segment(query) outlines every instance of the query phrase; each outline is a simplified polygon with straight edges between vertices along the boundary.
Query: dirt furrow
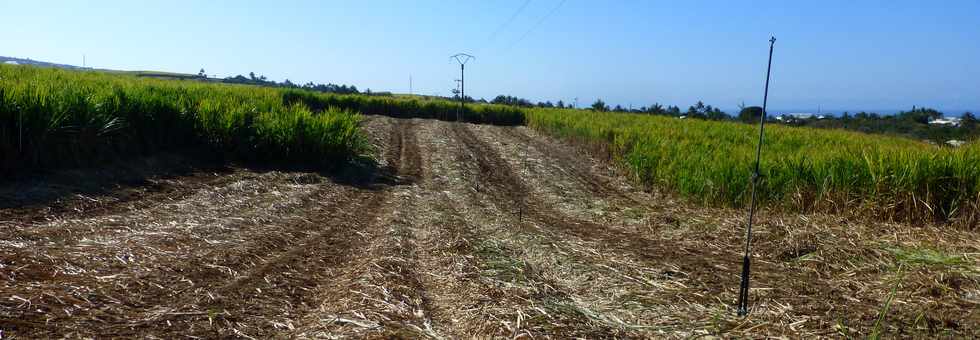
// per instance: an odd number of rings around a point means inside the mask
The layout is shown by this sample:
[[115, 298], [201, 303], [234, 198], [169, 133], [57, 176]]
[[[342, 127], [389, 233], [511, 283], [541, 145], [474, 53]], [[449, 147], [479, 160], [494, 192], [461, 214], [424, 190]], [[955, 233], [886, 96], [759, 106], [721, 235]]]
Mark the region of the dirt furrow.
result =
[[[365, 245], [366, 241], [358, 231], [371, 228], [375, 222], [378, 209], [387, 197], [387, 193], [383, 191], [358, 190], [345, 197], [341, 204], [308, 211], [308, 223], [318, 229], [316, 233], [299, 242], [290, 245], [287, 251], [277, 255], [230, 283], [216, 289], [213, 300], [202, 303], [199, 307], [213, 314], [194, 317], [189, 322], [197, 335], [226, 337], [246, 335], [259, 338], [270, 338], [294, 328], [297, 321], [304, 315], [317, 307], [321, 298], [314, 293], [327, 284], [358, 255], [357, 250]], [[180, 334], [189, 334], [185, 328]]]
[[[349, 212], [369, 211], [380, 204], [384, 196], [374, 189], [337, 188], [312, 174], [298, 176], [299, 185], [288, 182], [282, 185], [280, 175], [252, 177], [254, 182], [236, 181], [229, 186], [237, 188], [256, 187], [266, 189], [257, 196], [233, 189], [227, 193], [209, 191], [199, 200], [179, 201], [120, 216], [125, 220], [120, 229], [129, 233], [146, 234], [136, 240], [131, 237], [116, 240], [100, 235], [99, 224], [119, 222], [115, 215], [90, 221], [81, 220], [97, 238], [92, 242], [83, 237], [60, 240], [59, 252], [47, 245], [46, 254], [66, 253], [62, 257], [76, 257], [70, 267], [79, 267], [86, 271], [72, 279], [70, 285], [41, 276], [33, 278], [59, 292], [58, 287], [73, 288], [56, 296], [38, 297], [26, 292], [2, 290], [49, 307], [63, 306], [64, 311], [44, 311], [23, 314], [22, 308], [12, 309], [4, 314], [61, 319], [58, 329], [45, 328], [53, 334], [71, 334], [72, 329], [83, 330], [80, 335], [96, 330], [105, 335], [170, 334], [263, 334], [289, 323], [289, 313], [301, 313], [305, 305], [317, 305], [306, 298], [322, 276], [323, 268], [338, 265], [337, 258], [358, 242], [337, 238], [365, 226], [356, 226], [358, 218]], [[89, 321], [111, 322], [112, 327], [96, 328], [85, 326]], [[13, 279], [21, 282], [32, 279], [21, 272]], [[119, 262], [101, 259], [121, 253]], [[233, 202], [222, 202], [223, 198], [234, 198]], [[247, 309], [235, 310], [243, 304]]]
[[568, 146], [558, 145], [553, 141], [530, 135], [526, 128], [500, 128], [504, 134], [517, 140], [523, 148], [532, 148], [540, 155], [546, 156], [549, 160], [545, 163], [570, 172], [573, 178], [586, 187], [598, 197], [615, 200], [624, 205], [631, 206], [641, 206], [645, 208], [658, 208], [649, 201], [639, 199], [615, 184], [612, 179], [601, 175], [594, 169], [589, 157], [582, 157], [581, 150], [570, 150]]
[[319, 290], [317, 294], [320, 305], [303, 317], [297, 328], [289, 333], [293, 336], [306, 337], [364, 336], [405, 337], [437, 336], [432, 327], [430, 297], [419, 272], [418, 241], [410, 222], [415, 216], [417, 199], [422, 193], [419, 184], [425, 182], [424, 161], [420, 153], [417, 138], [417, 124], [411, 120], [396, 120], [385, 157], [389, 168], [396, 171], [401, 185], [391, 188], [385, 201], [371, 208], [375, 220], [357, 231], [364, 239], [358, 247], [359, 251], [333, 279], [329, 285]]
[[[31, 242], [40, 239], [82, 236], [91, 231], [83, 228], [72, 228], [68, 226], [49, 229], [40, 234], [35, 228], [67, 219], [76, 220], [91, 219], [108, 215], [123, 214], [130, 211], [146, 209], [159, 205], [185, 200], [205, 187], [224, 186], [235, 180], [234, 169], [215, 169], [217, 172], [195, 172], [184, 176], [141, 179], [138, 186], [131, 187], [115, 184], [120, 187], [105, 192], [92, 194], [74, 193], [69, 197], [58, 199], [52, 203], [34, 204], [0, 209], [0, 240]], [[30, 190], [44, 191], [46, 188], [23, 188], [19, 187], [15, 190]]]
[[[292, 333], [312, 315], [318, 315], [323, 306], [342, 300], [340, 296], [321, 293], [325, 291], [336, 293], [332, 288], [364, 257], [377, 261], [367, 270], [376, 275], [375, 267], [381, 269], [379, 275], [370, 278], [382, 281], [376, 286], [388, 288], [389, 296], [413, 306], [411, 314], [394, 316], [404, 318], [418, 314], [425, 319], [424, 292], [409, 264], [397, 260], [410, 259], [413, 252], [411, 241], [403, 238], [403, 230], [395, 227], [381, 233], [390, 202], [400, 188], [382, 187], [375, 190], [358, 190], [350, 195], [344, 195], [338, 207], [325, 209], [323, 213], [312, 212], [310, 223], [320, 230], [287, 252], [281, 254], [219, 290], [221, 298], [213, 306], [221, 306], [227, 315], [222, 318], [226, 325], [224, 336], [245, 334], [263, 337]], [[396, 176], [407, 182], [417, 179], [421, 166], [412, 124], [402, 122], [387, 129], [389, 140], [384, 153], [388, 168], [396, 171]]]
[[0, 337], [41, 338], [645, 338], [761, 336], [844, 337], [869, 332], [884, 301], [895, 298], [883, 324], [889, 334], [901, 336], [975, 334], [976, 312], [977, 284], [974, 237], [967, 232], [857, 222], [834, 216], [762, 213], [757, 222], [750, 318], [736, 318], [732, 311], [738, 280], [743, 214], [733, 209], [699, 207], [664, 193], [637, 190], [605, 163], [531, 130], [424, 120], [372, 116], [361, 121], [378, 163], [359, 160], [340, 175], [233, 168], [220, 172], [160, 173], [145, 180], [67, 196], [77, 187], [45, 189], [54, 203], [16, 204], [0, 211]]
[[471, 130], [464, 126], [455, 128], [458, 136], [470, 150], [480, 171], [488, 181], [502, 190], [492, 193], [499, 202], [507, 202], [515, 215], [519, 215], [523, 201], [527, 208], [524, 212], [530, 220], [539, 221], [544, 226], [561, 230], [583, 239], [601, 241], [613, 249], [628, 250], [640, 257], [654, 260], [658, 258], [671, 258], [662, 252], [669, 251], [668, 247], [636, 234], [614, 229], [591, 221], [571, 217], [553, 208], [551, 204], [540, 199], [527, 185], [524, 179], [517, 175], [511, 164], [504, 160], [500, 153], [486, 142], [482, 140]]
[[[633, 282], [619, 283], [633, 286], [629, 290], [637, 294], [632, 301], [620, 301], [620, 305], [639, 304], [640, 309], [648, 309], [671, 304], [660, 296], [668, 286], [673, 293], [688, 294], [711, 305], [718, 305], [717, 293], [726, 291], [725, 282], [733, 280], [733, 275], [726, 270], [704, 273], [704, 268], [735, 268], [733, 259], [719, 259], [719, 254], [709, 250], [686, 249], [638, 234], [569, 216], [557, 210], [549, 203], [540, 199], [512, 169], [512, 165], [503, 159], [499, 152], [472, 132], [458, 127], [457, 132], [463, 142], [474, 151], [475, 161], [492, 185], [502, 189], [499, 193], [491, 193], [495, 201], [512, 202], [527, 199], [526, 219], [530, 222], [519, 225], [525, 232], [545, 235], [553, 239], [556, 249], [579, 250], [579, 259], [589, 261], [586, 265], [593, 267], [594, 274], [620, 276]], [[669, 317], [659, 320], [645, 320], [669, 329]], [[644, 298], [642, 292], [646, 292], [652, 299]], [[613, 283], [622, 279], [618, 278], [606, 281]], [[696, 278], [690, 273], [698, 273]], [[639, 321], [643, 316], [635, 316]]]
[[[546, 153], [531, 152], [532, 159], [537, 158], [542, 162], [530, 162], [525, 178], [533, 220], [535, 206], [546, 206], [540, 211], [556, 210], [556, 214], [547, 214], [539, 219], [547, 225], [564, 227], [552, 229], [556, 238], [571, 243], [577, 238], [595, 243], [604, 254], [622, 254], [599, 259], [603, 262], [623, 255], [640, 266], [658, 269], [661, 279], [650, 282], [656, 285], [668, 282], [684, 285], [652, 294], [641, 286], [633, 285], [627, 290], [638, 295], [633, 301], [623, 301], [622, 307], [635, 303], [655, 308], [674, 305], [657, 318], [644, 320], [653, 324], [678, 323], [695, 332], [688, 335], [732, 332], [736, 334], [753, 328], [731, 314], [740, 256], [736, 251], [741, 240], [739, 231], [745, 217], [702, 207], [699, 216], [684, 210], [662, 208], [647, 212], [648, 224], [626, 221], [631, 217], [616, 205], [629, 204], [613, 198], [602, 214], [581, 214], [590, 209], [588, 199], [603, 198], [603, 194], [586, 185], [578, 186], [558, 174], [562, 163], [553, 151]], [[845, 280], [847, 273], [809, 270], [799, 267], [797, 262], [786, 259], [801, 258], [800, 245], [787, 245], [784, 236], [806, 234], [805, 230], [794, 230], [763, 215], [757, 221], [758, 239], [752, 286], [759, 290], [752, 295], [753, 314], [760, 318], [753, 326], [769, 324], [784, 330], [791, 330], [803, 320], [814, 315], [836, 315], [840, 318], [874, 321], [874, 313], [861, 312], [855, 313], [848, 307], [860, 303], [877, 304], [858, 300], [848, 300], [830, 289], [820, 288], [821, 273], [835, 275]], [[478, 127], [478, 137], [512, 167], [520, 167], [521, 140], [510, 137], [503, 130]], [[607, 264], [616, 272], [638, 268], [627, 263]], [[866, 299], [879, 300], [889, 287], [881, 287], [873, 293], [866, 294]], [[684, 299], [686, 306], [663, 298], [668, 295]], [[564, 213], [565, 225], [551, 217]], [[873, 254], [853, 254], [860, 258], [881, 257]], [[832, 324], [822, 321], [822, 329], [832, 328]], [[601, 297], [602, 293], [584, 295], [594, 298]], [[825, 247], [840, 248], [828, 243]]]
[[[546, 327], [543, 333], [555, 336], [586, 336], [590, 337], [621, 336], [637, 336], [629, 330], [634, 327], [602, 310], [605, 306], [583, 303], [580, 288], [581, 284], [594, 279], [595, 275], [605, 271], [579, 256], [570, 256], [568, 250], [578, 245], [567, 245], [549, 230], [540, 229], [539, 224], [549, 228], [548, 223], [558, 223], [553, 219], [549, 219], [534, 205], [525, 211], [524, 222], [520, 222], [518, 208], [513, 202], [526, 198], [527, 192], [520, 180], [506, 163], [500, 161], [499, 156], [494, 154], [465, 125], [453, 126], [453, 133], [465, 147], [461, 162], [472, 164], [472, 169], [482, 181], [474, 200], [485, 209], [496, 209], [505, 221], [495, 228], [485, 229], [492, 243], [505, 248], [520, 249], [522, 265], [538, 280], [545, 282], [544, 286], [553, 291], [552, 298], [542, 304], [552, 313], [564, 316], [566, 325], [558, 328]], [[582, 276], [583, 270], [590, 273]], [[532, 224], [528, 220], [539, 221]]]
[[578, 335], [595, 337], [606, 329], [590, 325], [588, 318], [565, 307], [572, 306], [567, 297], [553, 282], [537, 274], [537, 270], [523, 259], [523, 248], [501, 241], [498, 230], [508, 228], [500, 224], [509, 219], [483, 196], [477, 196], [467, 179], [479, 174], [465, 160], [452, 133], [448, 127], [451, 123], [433, 122], [422, 130], [427, 142], [422, 144], [424, 153], [430, 156], [430, 171], [439, 175], [424, 183], [426, 193], [416, 208], [419, 216], [413, 225], [424, 251], [420, 252], [420, 269], [424, 273], [423, 280], [431, 291], [436, 333], [456, 338], [479, 337], [569, 336]]
[[[65, 294], [32, 297], [51, 307], [62, 305], [63, 311], [57, 309], [35, 316], [61, 319], [60, 326], [72, 329], [74, 321], [83, 324], [94, 319], [112, 322], [120, 327], [102, 328], [103, 333], [116, 328], [123, 334], [130, 329], [158, 319], [163, 314], [203, 313], [198, 304], [213, 297], [214, 288], [244, 272], [279, 248], [287, 248], [312, 230], [304, 216], [319, 198], [335, 202], [339, 198], [334, 192], [314, 194], [307, 188], [293, 194], [293, 201], [240, 210], [238, 216], [225, 220], [210, 220], [208, 230], [180, 223], [200, 223], [191, 221], [173, 223], [181, 219], [166, 221], [179, 216], [156, 216], [156, 222], [143, 214], [132, 215], [129, 230], [142, 224], [152, 228], [136, 233], [146, 236], [117, 239], [102, 237], [90, 240], [82, 239], [77, 246], [47, 247], [43, 252], [73, 261], [66, 265], [53, 264], [47, 267], [65, 268], [60, 276], [57, 271], [51, 276], [27, 276], [21, 272], [15, 280], [35, 280]], [[162, 323], [152, 325], [154, 329], [165, 330]]]
[[[532, 218], [541, 220], [547, 226], [559, 228], [577, 237], [587, 240], [593, 240], [604, 244], [606, 249], [616, 250], [632, 253], [638, 258], [645, 259], [655, 263], [660, 262], [664, 259], [691, 258], [692, 263], [686, 263], [681, 266], [682, 270], [710, 267], [714, 264], [735, 265], [737, 261], [733, 261], [737, 256], [720, 257], [721, 253], [705, 253], [703, 249], [691, 249], [675, 243], [668, 244], [662, 239], [652, 237], [650, 230], [643, 230], [622, 228], [614, 222], [610, 223], [596, 222], [586, 219], [576, 218], [554, 208], [555, 204], [540, 198], [539, 194], [528, 186], [527, 182], [533, 178], [548, 177], [539, 173], [530, 173], [530, 178], [526, 180], [518, 176], [511, 170], [514, 163], [509, 163], [495, 147], [474, 135], [474, 142], [486, 157], [485, 161], [503, 173], [502, 177], [515, 182], [512, 191], [517, 193], [514, 197], [527, 197], [528, 212]], [[546, 184], [535, 179], [535, 183], [545, 188]], [[724, 278], [715, 276], [716, 281]], [[593, 194], [589, 190], [584, 194]]]

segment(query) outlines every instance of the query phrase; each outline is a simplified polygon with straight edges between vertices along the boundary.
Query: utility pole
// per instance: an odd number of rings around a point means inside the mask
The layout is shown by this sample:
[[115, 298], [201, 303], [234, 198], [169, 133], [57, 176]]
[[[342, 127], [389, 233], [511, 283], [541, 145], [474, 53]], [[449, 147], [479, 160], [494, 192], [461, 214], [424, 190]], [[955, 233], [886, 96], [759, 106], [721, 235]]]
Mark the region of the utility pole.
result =
[[409, 76], [410, 90], [410, 95], [413, 95], [413, 86], [412, 75]]
[[[451, 91], [451, 92], [455, 97], [460, 98], [460, 94], [461, 92], [460, 88], [461, 80], [459, 79], [454, 79], [454, 82], [455, 86]], [[457, 113], [456, 120], [458, 121], [459, 119], [461, 104], [457, 109]], [[447, 112], [445, 118], [448, 122], [449, 117]]]
[[465, 99], [465, 78], [464, 74], [465, 68], [465, 64], [470, 60], [476, 58], [473, 56], [468, 54], [462, 53], [453, 55], [449, 59], [455, 59], [460, 65], [461, 76], [459, 80], [460, 82], [460, 106], [457, 112], [457, 121], [461, 121], [462, 116], [464, 107]]
[[748, 296], [749, 290], [750, 258], [751, 234], [756, 202], [756, 185], [759, 180], [760, 162], [765, 125], [767, 104], [769, 83], [771, 70], [773, 50], [776, 39], [771, 36], [770, 43], [769, 59], [768, 63], [763, 106], [763, 110], [760, 122], [759, 139], [757, 147], [757, 156], [751, 186], [751, 200], [747, 226], [742, 270], [737, 312], [738, 316], [744, 316], [748, 314]]

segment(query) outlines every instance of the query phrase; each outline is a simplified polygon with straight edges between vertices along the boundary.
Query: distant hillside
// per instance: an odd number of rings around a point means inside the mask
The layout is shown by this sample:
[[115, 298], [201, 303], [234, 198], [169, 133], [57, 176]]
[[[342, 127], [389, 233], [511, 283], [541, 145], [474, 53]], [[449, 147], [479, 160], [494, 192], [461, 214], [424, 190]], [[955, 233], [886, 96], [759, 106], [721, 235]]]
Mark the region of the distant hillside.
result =
[[72, 65], [62, 64], [40, 61], [28, 59], [0, 56], [0, 63], [10, 64], [29, 65], [44, 67], [49, 67], [69, 69], [79, 70], [84, 69], [92, 69]]
[[[71, 65], [54, 63], [29, 59], [0, 56], [0, 63], [5, 64], [30, 65], [32, 66], [58, 68], [76, 70], [88, 70], [112, 73], [129, 74], [141, 77], [147, 77], [173, 79], [201, 79], [200, 75], [169, 72], [153, 71], [127, 71], [107, 69], [101, 69]], [[210, 78], [206, 79], [210, 81], [220, 81], [220, 79]]]
[[391, 92], [372, 92], [369, 88], [364, 92], [359, 91], [355, 85], [317, 84], [311, 82], [301, 85], [293, 83], [287, 79], [282, 82], [272, 81], [261, 75], [257, 76], [251, 71], [248, 78], [242, 75], [223, 78], [208, 77], [202, 69], [200, 74], [140, 70], [134, 71], [129, 71], [83, 67], [18, 58], [0, 56], [0, 64], [10, 64], [84, 71], [90, 71], [114, 74], [122, 74], [140, 77], [180, 80], [188, 80], [208, 82], [252, 85], [265, 87], [288, 88], [300, 88], [319, 92], [341, 94], [359, 94], [379, 96], [390, 96]]

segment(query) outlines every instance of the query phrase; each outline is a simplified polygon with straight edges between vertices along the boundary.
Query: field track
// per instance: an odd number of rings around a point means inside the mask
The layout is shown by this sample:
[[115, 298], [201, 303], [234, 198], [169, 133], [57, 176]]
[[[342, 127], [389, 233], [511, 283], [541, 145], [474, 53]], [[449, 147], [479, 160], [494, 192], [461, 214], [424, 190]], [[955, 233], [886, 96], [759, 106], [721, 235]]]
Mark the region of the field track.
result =
[[[974, 232], [846, 220], [828, 215], [789, 216], [763, 213], [758, 229], [750, 318], [735, 318], [732, 309], [737, 290], [744, 215], [739, 211], [691, 206], [666, 194], [638, 190], [605, 163], [524, 127], [503, 127], [369, 116], [362, 122], [378, 154], [380, 168], [356, 175], [356, 180], [299, 171], [238, 168], [205, 168], [152, 178], [111, 190], [1, 206], [0, 224], [0, 338], [78, 337], [235, 338], [431, 337], [436, 338], [505, 337], [689, 337], [705, 335], [746, 336], [837, 337], [870, 333], [893, 287], [897, 291], [881, 329], [898, 337], [920, 335], [980, 336], [980, 248]], [[957, 260], [950, 264], [902, 262], [896, 254], [934, 247]]]

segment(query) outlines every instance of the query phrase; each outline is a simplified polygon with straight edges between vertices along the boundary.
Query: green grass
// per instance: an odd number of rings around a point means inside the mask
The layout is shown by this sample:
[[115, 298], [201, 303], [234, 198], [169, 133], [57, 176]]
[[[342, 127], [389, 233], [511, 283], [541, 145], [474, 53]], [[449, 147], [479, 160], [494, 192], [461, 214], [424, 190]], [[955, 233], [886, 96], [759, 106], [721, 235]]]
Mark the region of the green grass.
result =
[[[930, 216], [942, 219], [973, 212], [980, 199], [980, 146], [976, 143], [956, 149], [943, 148], [903, 138], [864, 134], [839, 130], [823, 130], [782, 126], [768, 126], [761, 165], [762, 178], [758, 194], [763, 203], [802, 211], [834, 205], [838, 210], [882, 210], [902, 217], [919, 218]], [[759, 127], [740, 123], [677, 119], [672, 117], [550, 109], [527, 110], [527, 124], [532, 128], [563, 138], [608, 146], [615, 158], [643, 183], [669, 189], [702, 203], [740, 206], [747, 203]]]
[[359, 113], [403, 117], [455, 120], [458, 114], [468, 122], [507, 125], [524, 124], [524, 113], [521, 109], [502, 105], [470, 105], [460, 108], [457, 102], [421, 97], [391, 97], [327, 94], [304, 90], [147, 78], [145, 72], [96, 72], [0, 65], [0, 175], [34, 170], [92, 165], [108, 160], [150, 154], [166, 150], [192, 150], [211, 154], [222, 159], [229, 158], [266, 163], [273, 162], [304, 166], [329, 167], [338, 165], [365, 152], [365, 140], [358, 128]]
[[[126, 75], [0, 65], [0, 173], [47, 168], [97, 164], [104, 160], [176, 149], [202, 150], [222, 157], [313, 166], [335, 166], [366, 151], [364, 139], [358, 128], [359, 113], [397, 117], [455, 120], [459, 111], [464, 121], [502, 125], [527, 125], [542, 132], [573, 141], [603, 145], [641, 183], [670, 190], [701, 203], [739, 207], [747, 203], [758, 127], [739, 123], [676, 119], [670, 117], [560, 109], [533, 109], [487, 104], [469, 104], [461, 108], [458, 103], [421, 96], [374, 96], [325, 94], [303, 90], [156, 79]], [[907, 139], [837, 130], [810, 129], [775, 125], [767, 128], [759, 193], [762, 204], [800, 211], [819, 209], [861, 212], [885, 212], [897, 217], [920, 220], [928, 218], [944, 219], [975, 215], [980, 204], [980, 142], [955, 149], [939, 147]]]
[[888, 248], [887, 250], [892, 253], [900, 264], [914, 266], [956, 267], [966, 265], [967, 261], [961, 256], [950, 255], [936, 250], [925, 248]]
[[366, 142], [358, 129], [359, 115], [350, 111], [333, 108], [313, 111], [303, 102], [286, 102], [283, 91], [277, 89], [140, 78], [136, 76], [17, 66], [0, 65], [0, 173], [26, 172], [32, 170], [100, 164], [106, 160], [150, 154], [166, 150], [190, 150], [223, 158], [237, 158], [251, 161], [297, 163], [309, 166], [329, 167], [341, 164], [363, 152]]
[[890, 310], [893, 301], [903, 277], [902, 274], [902, 269], [900, 266], [898, 272], [898, 277], [893, 284], [892, 288], [884, 304], [878, 314], [878, 317], [872, 328], [872, 330], [867, 339], [876, 340], [881, 339], [881, 336], [884, 331], [884, 322]]
[[329, 107], [346, 109], [365, 114], [381, 115], [399, 118], [426, 118], [446, 120], [456, 120], [458, 110], [464, 121], [476, 123], [500, 125], [520, 125], [525, 123], [525, 109], [504, 105], [482, 104], [470, 104], [460, 107], [459, 103], [439, 99], [414, 96], [375, 96], [353, 95], [336, 95], [324, 94], [298, 89], [283, 90], [284, 102], [301, 102], [317, 110]]

